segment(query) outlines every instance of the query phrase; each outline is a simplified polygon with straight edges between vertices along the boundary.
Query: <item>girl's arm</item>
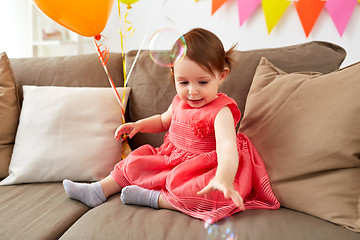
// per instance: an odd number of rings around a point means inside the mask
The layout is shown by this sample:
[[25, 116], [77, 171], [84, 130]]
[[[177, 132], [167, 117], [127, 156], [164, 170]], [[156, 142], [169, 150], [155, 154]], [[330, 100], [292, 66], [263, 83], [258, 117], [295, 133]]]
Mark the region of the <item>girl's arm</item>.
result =
[[220, 110], [215, 119], [214, 128], [215, 128], [216, 146], [217, 156], [218, 160], [218, 164], [215, 176], [205, 188], [198, 192], [199, 195], [203, 195], [211, 191], [218, 190], [224, 193], [225, 198], [231, 198], [235, 205], [241, 209], [245, 209], [243, 204], [243, 200], [239, 193], [234, 189], [233, 183], [238, 169], [239, 159], [236, 140], [236, 132], [235, 132], [233, 116], [230, 109], [227, 107], [225, 107]]
[[166, 131], [169, 129], [171, 121], [172, 113], [172, 107], [170, 104], [170, 107], [164, 113], [156, 115], [143, 119], [139, 120], [135, 122], [132, 122], [121, 125], [116, 129], [115, 134], [115, 140], [119, 140], [122, 135], [125, 134], [129, 134], [129, 138], [132, 138], [135, 134], [139, 132], [148, 133], [156, 133]]

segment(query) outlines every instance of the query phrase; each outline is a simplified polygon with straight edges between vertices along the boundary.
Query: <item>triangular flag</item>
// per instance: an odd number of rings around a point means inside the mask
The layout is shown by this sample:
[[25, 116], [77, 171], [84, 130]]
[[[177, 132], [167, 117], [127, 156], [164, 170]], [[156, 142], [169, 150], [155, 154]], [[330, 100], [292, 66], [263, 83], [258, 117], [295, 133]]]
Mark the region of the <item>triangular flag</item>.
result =
[[294, 2], [297, 11], [304, 30], [307, 38], [310, 33], [312, 29], [326, 2], [327, 1], [319, 0], [299, 0]]
[[237, 0], [238, 5], [238, 9], [239, 15], [240, 26], [246, 21], [261, 2], [261, 0]]
[[355, 7], [356, 7], [357, 1], [358, 0], [327, 0], [325, 7], [326, 8], [334, 23], [340, 35], [341, 37], [349, 21]]
[[269, 34], [280, 19], [288, 7], [291, 2], [288, 0], [262, 0], [262, 5], [264, 13], [268, 31]]
[[226, 2], [228, 1], [226, 0], [212, 0], [212, 14], [213, 14]]

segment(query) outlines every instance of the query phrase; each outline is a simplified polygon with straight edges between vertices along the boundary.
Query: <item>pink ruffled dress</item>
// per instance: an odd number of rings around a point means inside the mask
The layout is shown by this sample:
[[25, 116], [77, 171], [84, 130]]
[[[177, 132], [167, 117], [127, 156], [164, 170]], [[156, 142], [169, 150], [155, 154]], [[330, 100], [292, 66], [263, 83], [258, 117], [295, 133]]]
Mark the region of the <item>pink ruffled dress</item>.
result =
[[[218, 98], [201, 108], [193, 108], [183, 101], [177, 96], [173, 99], [172, 106], [173, 115], [171, 125], [162, 145], [157, 148], [148, 145], [144, 145], [135, 150], [125, 159], [117, 164], [111, 174], [122, 187], [129, 185], [136, 185], [148, 189], [160, 190], [165, 199], [174, 207], [184, 213], [211, 223], [240, 211], [230, 199], [226, 199], [221, 191], [214, 191], [198, 197], [197, 192], [204, 188], [215, 175], [217, 164], [217, 159], [214, 123], [216, 115], [223, 107], [228, 106], [234, 117], [235, 127], [240, 119], [240, 113], [235, 101], [224, 94], [218, 94]], [[265, 166], [259, 154], [248, 138], [243, 133], [237, 133], [237, 142], [239, 157], [239, 167], [234, 182], [234, 186], [244, 200], [246, 209], [276, 209], [281, 206], [273, 193]]]

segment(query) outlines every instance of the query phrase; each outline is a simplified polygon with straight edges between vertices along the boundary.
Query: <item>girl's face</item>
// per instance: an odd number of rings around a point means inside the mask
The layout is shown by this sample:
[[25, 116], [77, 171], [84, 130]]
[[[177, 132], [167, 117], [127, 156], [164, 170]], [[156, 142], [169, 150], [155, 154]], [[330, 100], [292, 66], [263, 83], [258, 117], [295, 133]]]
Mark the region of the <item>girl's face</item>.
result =
[[197, 63], [186, 57], [174, 66], [174, 76], [176, 89], [178, 96], [192, 107], [196, 108], [200, 108], [204, 106], [212, 101], [217, 98], [218, 89], [220, 85], [226, 77], [229, 71], [226, 67], [222, 73], [215, 72], [215, 76], [208, 72], [204, 69]]

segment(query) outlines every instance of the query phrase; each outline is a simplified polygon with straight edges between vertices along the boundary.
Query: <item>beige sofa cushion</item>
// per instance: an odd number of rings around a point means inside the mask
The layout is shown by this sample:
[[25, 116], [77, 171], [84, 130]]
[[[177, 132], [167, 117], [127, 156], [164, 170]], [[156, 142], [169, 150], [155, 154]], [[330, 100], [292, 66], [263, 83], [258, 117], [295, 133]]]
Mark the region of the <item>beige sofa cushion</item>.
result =
[[288, 74], [276, 67], [266, 59], [262, 58], [255, 75], [247, 100], [244, 117], [240, 124], [240, 131], [246, 134], [252, 141], [258, 150], [268, 170], [273, 189], [282, 206], [304, 212], [347, 227], [360, 232], [360, 126], [360, 62], [349, 67], [324, 75], [317, 73], [294, 73]]
[[[287, 72], [302, 71], [318, 71], [324, 73], [329, 73], [339, 68], [346, 55], [345, 49], [331, 43], [315, 41], [291, 46], [277, 48], [263, 49], [244, 51], [236, 51], [235, 56], [235, 62], [229, 75], [225, 82], [221, 86], [220, 91], [225, 93], [235, 99], [242, 113], [243, 113], [247, 95], [256, 69], [262, 56], [265, 56]], [[134, 69], [129, 79], [128, 86], [132, 89], [132, 93], [129, 99], [129, 106], [127, 114], [128, 121], [133, 121], [159, 113], [164, 112], [168, 107], [175, 94], [175, 89], [171, 77], [169, 69], [159, 66], [152, 61], [149, 55], [149, 51], [142, 50], [136, 62]], [[137, 134], [130, 142], [133, 148], [146, 143], [149, 143], [154, 146], [159, 146], [163, 141], [163, 134]], [[131, 51], [126, 55], [127, 61], [127, 73], [133, 64], [137, 51]]]
[[20, 112], [20, 108], [17, 95], [17, 87], [11, 67], [8, 59], [6, 53], [0, 53], [0, 179], [6, 177], [8, 174], [8, 168], [12, 153], [18, 121], [19, 116]]

